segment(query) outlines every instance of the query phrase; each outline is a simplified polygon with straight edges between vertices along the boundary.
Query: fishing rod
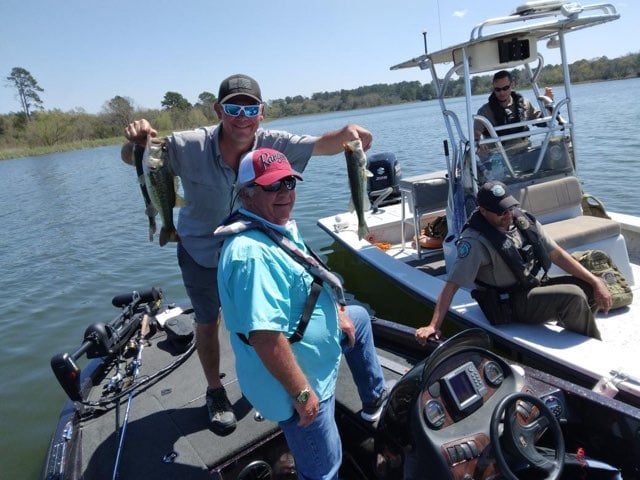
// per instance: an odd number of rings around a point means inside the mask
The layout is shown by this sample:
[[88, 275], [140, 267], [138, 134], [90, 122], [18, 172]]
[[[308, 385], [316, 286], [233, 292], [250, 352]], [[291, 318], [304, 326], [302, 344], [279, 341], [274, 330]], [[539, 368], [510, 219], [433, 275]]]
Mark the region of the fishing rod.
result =
[[[135, 345], [137, 349], [137, 353], [135, 358], [132, 363], [133, 368], [131, 382], [135, 386], [141, 364], [142, 353], [149, 330], [150, 319], [156, 315], [162, 303], [162, 296], [161, 292], [155, 292], [154, 301], [145, 304], [144, 307], [145, 312], [143, 316], [136, 336]], [[131, 388], [128, 398], [122, 426], [118, 431], [119, 414], [116, 415], [116, 438], [118, 438], [118, 445], [112, 480], [118, 479], [118, 472], [129, 420], [133, 398], [135, 394], [135, 390]], [[117, 408], [118, 413], [120, 404], [118, 401]]]
[[[116, 453], [116, 457], [112, 479], [115, 480], [118, 478], [118, 472], [127, 429], [132, 402], [135, 391], [131, 390], [128, 397], [126, 410], [122, 426], [119, 431], [116, 427], [116, 438], [119, 438], [118, 447]], [[144, 343], [143, 332], [146, 326], [148, 329], [149, 317], [151, 310], [147, 304], [147, 313], [145, 313], [143, 318], [141, 328], [138, 332], [137, 337], [135, 342], [137, 350], [136, 356], [132, 363], [133, 368], [132, 375], [132, 384], [135, 384], [141, 364], [142, 352], [144, 348]], [[119, 423], [119, 415], [116, 415], [116, 422]]]

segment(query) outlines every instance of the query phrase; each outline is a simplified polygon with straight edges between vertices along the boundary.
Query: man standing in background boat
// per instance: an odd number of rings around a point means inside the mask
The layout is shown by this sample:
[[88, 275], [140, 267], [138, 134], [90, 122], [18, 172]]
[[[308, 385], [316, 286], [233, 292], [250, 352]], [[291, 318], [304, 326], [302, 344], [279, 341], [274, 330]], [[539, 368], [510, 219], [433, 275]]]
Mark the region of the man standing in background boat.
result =
[[[487, 103], [480, 108], [477, 113], [486, 118], [495, 126], [501, 126], [541, 118], [544, 114], [534, 107], [532, 103], [521, 95], [513, 90], [513, 80], [511, 75], [507, 70], [502, 70], [493, 75], [492, 90]], [[483, 124], [476, 120], [474, 124], [474, 136], [479, 153], [484, 154], [488, 153], [492, 145], [478, 145], [478, 141], [484, 136], [489, 136], [489, 132]], [[518, 147], [526, 147], [528, 143], [527, 136], [502, 142], [505, 148]], [[498, 132], [499, 136], [530, 130], [527, 126], [522, 126]], [[551, 87], [546, 87], [543, 95], [552, 101], [554, 97]]]
[[[612, 298], [607, 286], [546, 235], [541, 224], [531, 215], [516, 208], [520, 203], [507, 192], [507, 188], [502, 182], [492, 181], [484, 184], [478, 192], [477, 199], [479, 206], [470, 217], [457, 242], [457, 257], [447, 277], [447, 281], [437, 300], [430, 324], [417, 329], [415, 335], [418, 342], [424, 345], [429, 337], [439, 337], [441, 327], [455, 294], [460, 287], [473, 288], [472, 294], [491, 323], [496, 325], [513, 321], [530, 324], [538, 324], [554, 320], [565, 328], [601, 340], [589, 299], [594, 298], [596, 306], [607, 313], [612, 304]], [[552, 262], [571, 275], [547, 278], [546, 273]], [[537, 278], [540, 272], [544, 272], [541, 279]]]
[[[236, 199], [234, 192], [240, 158], [247, 152], [259, 147], [270, 147], [282, 152], [288, 157], [296, 170], [302, 172], [311, 156], [342, 153], [344, 142], [360, 139], [365, 150], [371, 148], [372, 134], [358, 125], [350, 124], [338, 130], [327, 132], [319, 136], [295, 135], [281, 131], [259, 129], [265, 107], [258, 82], [247, 75], [235, 74], [222, 81], [214, 109], [221, 123], [214, 127], [203, 127], [190, 131], [174, 133], [166, 138], [170, 171], [180, 177], [184, 192], [185, 206], [180, 209], [177, 227], [179, 238], [177, 253], [185, 287], [195, 311], [197, 352], [208, 384], [206, 399], [211, 427], [216, 433], [227, 433], [236, 427], [236, 418], [220, 378], [220, 358], [218, 334], [220, 304], [216, 279], [218, 252], [212, 233], [216, 226], [233, 210]], [[131, 123], [125, 128], [125, 136], [130, 143], [123, 146], [122, 153], [123, 160], [127, 161], [132, 147], [131, 143], [145, 145], [148, 135], [156, 136], [156, 132], [147, 120], [142, 119]]]
[[363, 307], [354, 305], [345, 306], [341, 282], [310, 255], [295, 222], [289, 218], [295, 205], [297, 180], [302, 180], [301, 174], [292, 169], [285, 155], [272, 149], [262, 148], [244, 155], [239, 168], [238, 187], [244, 208], [235, 213], [216, 229], [215, 237], [224, 241], [219, 260], [218, 282], [224, 318], [236, 359], [236, 371], [242, 392], [264, 417], [279, 423], [294, 457], [299, 479], [337, 479], [342, 456], [341, 442], [335, 419], [335, 390], [343, 350], [363, 405], [361, 415], [365, 420], [374, 421], [379, 417], [386, 394], [384, 378], [374, 346], [369, 315]]

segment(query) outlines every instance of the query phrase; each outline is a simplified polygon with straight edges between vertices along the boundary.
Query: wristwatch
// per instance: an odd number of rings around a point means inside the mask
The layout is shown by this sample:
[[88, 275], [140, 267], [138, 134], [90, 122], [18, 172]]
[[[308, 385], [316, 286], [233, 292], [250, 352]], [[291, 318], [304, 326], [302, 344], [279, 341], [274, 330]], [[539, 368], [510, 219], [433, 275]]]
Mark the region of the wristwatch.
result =
[[295, 402], [303, 404], [307, 402], [310, 396], [311, 390], [307, 387], [306, 387], [298, 393], [298, 394], [295, 398]]

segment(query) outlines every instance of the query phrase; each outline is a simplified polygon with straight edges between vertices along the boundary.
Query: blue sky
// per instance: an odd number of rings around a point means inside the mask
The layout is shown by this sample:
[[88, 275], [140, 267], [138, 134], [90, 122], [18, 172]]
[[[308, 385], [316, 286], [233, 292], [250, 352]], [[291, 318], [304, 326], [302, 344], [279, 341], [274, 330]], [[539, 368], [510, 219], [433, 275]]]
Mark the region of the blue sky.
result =
[[[220, 81], [230, 74], [240, 72], [253, 76], [260, 82], [265, 100], [353, 88], [364, 85], [418, 80], [424, 83], [430, 80], [429, 75], [416, 69], [390, 71], [388, 67], [423, 53], [422, 31], [427, 31], [429, 51], [467, 40], [474, 26], [487, 18], [505, 15], [524, 2], [516, 0], [324, 0], [320, 1], [270, 0], [221, 1], [217, 0], [146, 1], [110, 0], [100, 2], [83, 0], [1, 0], [0, 6], [0, 114], [21, 110], [13, 88], [4, 86], [13, 66], [27, 69], [45, 91], [41, 95], [45, 109], [71, 110], [79, 107], [90, 113], [98, 113], [107, 101], [117, 95], [130, 97], [138, 107], [158, 109], [166, 91], [177, 91], [194, 104], [202, 91], [216, 92]], [[640, 51], [637, 31], [640, 18], [640, 2], [630, 0], [618, 1], [612, 2], [621, 15], [621, 20], [568, 35], [570, 61], [605, 56], [612, 58]], [[545, 58], [547, 64], [559, 63], [553, 56]]]

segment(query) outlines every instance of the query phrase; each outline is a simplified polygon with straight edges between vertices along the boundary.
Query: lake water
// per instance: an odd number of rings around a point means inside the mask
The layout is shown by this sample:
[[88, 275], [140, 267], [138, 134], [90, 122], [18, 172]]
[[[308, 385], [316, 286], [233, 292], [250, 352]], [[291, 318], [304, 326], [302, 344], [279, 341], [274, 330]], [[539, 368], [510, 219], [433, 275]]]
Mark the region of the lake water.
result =
[[[49, 362], [52, 354], [74, 351], [81, 343], [84, 329], [95, 321], [108, 321], [118, 313], [109, 303], [114, 294], [160, 285], [169, 301], [186, 301], [173, 245], [162, 247], [148, 242], [147, 223], [134, 169], [119, 160], [119, 145], [39, 157], [0, 162], [0, 259], [1, 272], [0, 323], [0, 406], [1, 450], [0, 479], [37, 479], [59, 411], [67, 398], [51, 372]], [[640, 79], [574, 86], [574, 112], [579, 126], [577, 133], [580, 175], [586, 191], [599, 197], [610, 210], [640, 215], [639, 133], [640, 117]], [[362, 124], [374, 134], [373, 152], [395, 152], [405, 177], [445, 167], [442, 145], [445, 132], [438, 104], [434, 101], [279, 120], [269, 123], [267, 127], [314, 135], [352, 123]], [[347, 210], [349, 195], [343, 155], [313, 158], [299, 187], [294, 215], [310, 245], [325, 254], [334, 270], [361, 269], [316, 226], [316, 218]], [[425, 310], [417, 303], [375, 279], [345, 286], [361, 300], [368, 303], [382, 317], [414, 324], [426, 318]], [[463, 109], [462, 99], [452, 101], [453, 109]], [[485, 97], [477, 97], [478, 107]]]

